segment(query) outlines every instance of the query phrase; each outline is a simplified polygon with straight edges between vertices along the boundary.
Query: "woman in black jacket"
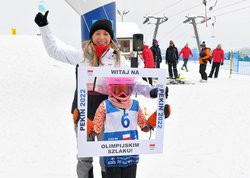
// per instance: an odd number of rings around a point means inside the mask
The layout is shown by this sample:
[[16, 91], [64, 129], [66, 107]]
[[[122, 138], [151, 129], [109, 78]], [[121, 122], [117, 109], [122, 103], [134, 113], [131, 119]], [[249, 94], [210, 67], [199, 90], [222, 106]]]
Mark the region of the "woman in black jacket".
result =
[[173, 78], [173, 71], [174, 73], [174, 77], [175, 79], [179, 77], [178, 74], [177, 68], [178, 60], [178, 50], [175, 46], [173, 41], [171, 40], [169, 44], [169, 46], [166, 51], [166, 64], [168, 64], [168, 70], [170, 79], [171, 78]]
[[161, 51], [159, 47], [158, 42], [156, 39], [153, 39], [152, 47], [150, 48], [152, 52], [154, 57], [155, 67], [156, 68], [160, 68], [160, 64], [162, 61]]

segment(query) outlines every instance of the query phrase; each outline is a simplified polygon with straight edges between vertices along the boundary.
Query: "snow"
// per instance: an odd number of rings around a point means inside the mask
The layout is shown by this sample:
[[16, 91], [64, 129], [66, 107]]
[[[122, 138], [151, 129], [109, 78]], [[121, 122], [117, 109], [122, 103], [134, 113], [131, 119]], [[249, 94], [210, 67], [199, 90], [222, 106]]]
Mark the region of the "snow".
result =
[[117, 22], [117, 30], [116, 35], [117, 33], [117, 38], [132, 38], [133, 36], [133, 34], [141, 33], [141, 31], [137, 25], [136, 23], [132, 22]]
[[[76, 177], [76, 141], [72, 119], [70, 112], [75, 85], [74, 66], [58, 62], [48, 57], [42, 44], [40, 36], [0, 36], [0, 58], [1, 62], [0, 71], [0, 99], [0, 177], [8, 178], [21, 177], [29, 178], [33, 177], [40, 178], [69, 178]], [[141, 155], [136, 177], [179, 178], [246, 178], [250, 177], [250, 154], [249, 150], [250, 144], [250, 133], [249, 129], [250, 123], [250, 91], [250, 76], [234, 75], [229, 79], [229, 71], [221, 70], [218, 79], [209, 79], [207, 83], [199, 83], [200, 76], [198, 72], [199, 67], [198, 63], [188, 62], [189, 72], [179, 71], [188, 80], [195, 82], [195, 85], [170, 85], [169, 98], [167, 102], [172, 105], [172, 115], [165, 121], [164, 153], [157, 155]], [[100, 177], [100, 167], [98, 163], [98, 158], [94, 158], [94, 172], [96, 177]], [[142, 104], [147, 105], [146, 100], [141, 100]], [[162, 68], [166, 68], [166, 65], [162, 64]], [[210, 71], [210, 64], [206, 72]], [[180, 61], [179, 69], [183, 62]]]

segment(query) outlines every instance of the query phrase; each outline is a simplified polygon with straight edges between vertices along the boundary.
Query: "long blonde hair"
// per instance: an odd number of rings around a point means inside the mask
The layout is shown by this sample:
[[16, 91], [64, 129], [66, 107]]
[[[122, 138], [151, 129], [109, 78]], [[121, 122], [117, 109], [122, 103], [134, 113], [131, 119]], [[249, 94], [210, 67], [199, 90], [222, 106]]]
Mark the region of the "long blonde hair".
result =
[[[93, 44], [92, 40], [89, 40], [82, 43], [83, 54], [84, 60], [88, 60], [91, 66], [96, 67], [103, 65], [102, 60], [97, 57]], [[118, 67], [120, 66], [121, 59], [120, 58], [120, 51], [119, 49], [113, 40], [112, 41], [111, 39], [110, 48], [114, 49], [116, 53], [116, 57], [115, 66]]]

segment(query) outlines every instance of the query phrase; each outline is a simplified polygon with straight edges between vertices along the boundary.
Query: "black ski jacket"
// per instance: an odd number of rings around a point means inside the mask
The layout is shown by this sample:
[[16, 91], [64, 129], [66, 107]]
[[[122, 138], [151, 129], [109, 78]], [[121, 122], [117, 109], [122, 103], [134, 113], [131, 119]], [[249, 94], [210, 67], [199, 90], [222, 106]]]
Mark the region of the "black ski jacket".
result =
[[171, 62], [178, 61], [178, 49], [174, 46], [169, 46], [166, 51], [166, 57], [165, 55], [166, 63]]

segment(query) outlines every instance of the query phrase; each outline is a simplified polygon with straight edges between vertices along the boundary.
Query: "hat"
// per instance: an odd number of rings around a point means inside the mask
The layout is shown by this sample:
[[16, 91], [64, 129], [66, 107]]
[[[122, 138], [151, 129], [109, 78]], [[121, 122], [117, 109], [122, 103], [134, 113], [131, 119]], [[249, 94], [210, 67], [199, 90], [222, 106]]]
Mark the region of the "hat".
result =
[[90, 40], [95, 31], [99, 30], [101, 29], [107, 31], [110, 35], [112, 40], [114, 36], [114, 33], [112, 29], [112, 24], [110, 20], [104, 19], [102, 19], [97, 21], [93, 24], [92, 24], [89, 35]]
[[157, 43], [159, 42], [155, 39], [153, 39], [153, 44]]
[[206, 47], [206, 44], [205, 43], [201, 43], [200, 46], [202, 47]]

